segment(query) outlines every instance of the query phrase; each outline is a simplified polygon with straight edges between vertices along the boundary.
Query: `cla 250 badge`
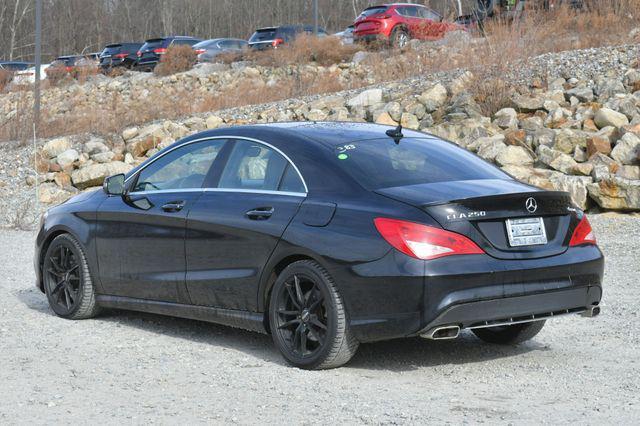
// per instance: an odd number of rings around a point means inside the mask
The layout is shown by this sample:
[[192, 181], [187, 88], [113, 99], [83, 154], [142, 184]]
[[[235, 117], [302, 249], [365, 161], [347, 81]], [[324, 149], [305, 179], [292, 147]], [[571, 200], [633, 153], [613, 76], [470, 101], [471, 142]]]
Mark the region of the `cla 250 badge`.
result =
[[486, 216], [486, 211], [470, 211], [472, 212], [460, 213], [453, 213], [449, 214], [446, 216], [447, 220], [452, 220], [469, 219], [478, 218]]

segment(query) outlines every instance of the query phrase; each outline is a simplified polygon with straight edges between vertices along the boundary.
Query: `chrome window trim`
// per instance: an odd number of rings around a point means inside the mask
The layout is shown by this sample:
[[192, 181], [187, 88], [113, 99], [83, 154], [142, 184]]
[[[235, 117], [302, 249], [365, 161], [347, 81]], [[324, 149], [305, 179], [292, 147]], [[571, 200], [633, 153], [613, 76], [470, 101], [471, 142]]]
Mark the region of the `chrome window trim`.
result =
[[178, 149], [191, 144], [212, 140], [226, 139], [239, 140], [243, 140], [261, 144], [272, 149], [284, 157], [297, 173], [303, 184], [305, 191], [304, 193], [282, 191], [262, 190], [246, 190], [238, 188], [192, 188], [149, 191], [130, 192], [131, 195], [138, 194], [149, 194], [167, 192], [190, 192], [206, 190], [211, 191], [216, 190], [226, 190], [223, 192], [239, 192], [262, 193], [279, 194], [305, 196], [308, 194], [308, 187], [304, 178], [296, 165], [286, 154], [276, 147], [264, 141], [249, 137], [228, 135], [224, 136], [213, 136], [196, 139], [179, 145], [165, 152], [145, 165], [125, 180], [125, 184], [134, 177], [139, 175], [145, 169], [166, 155]]
[[306, 197], [307, 193], [296, 192], [282, 191], [269, 190], [247, 189], [223, 188], [204, 188], [204, 192], [218, 192], [241, 193], [264, 194], [279, 195], [283, 195], [301, 197]]

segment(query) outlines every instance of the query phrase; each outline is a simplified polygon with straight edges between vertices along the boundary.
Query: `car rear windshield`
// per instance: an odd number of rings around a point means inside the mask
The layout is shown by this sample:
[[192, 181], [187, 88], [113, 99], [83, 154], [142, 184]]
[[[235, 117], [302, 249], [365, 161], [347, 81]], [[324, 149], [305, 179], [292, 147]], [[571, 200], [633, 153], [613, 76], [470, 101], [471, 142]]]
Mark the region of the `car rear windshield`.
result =
[[376, 6], [365, 9], [362, 13], [361, 12], [360, 18], [368, 17], [374, 15], [382, 13], [386, 11], [387, 11], [388, 7], [386, 6]]
[[140, 50], [144, 51], [145, 50], [151, 50], [162, 47], [165, 41], [165, 39], [160, 38], [158, 39], [151, 39], [146, 41], [142, 46]]
[[335, 146], [335, 159], [343, 169], [365, 188], [372, 190], [392, 187], [439, 182], [488, 179], [510, 179], [507, 174], [469, 152], [451, 143], [433, 138], [402, 138], [397, 145], [392, 138], [358, 141]]
[[101, 56], [108, 55], [114, 55], [119, 53], [123, 45], [119, 44], [113, 44], [111, 45], [107, 45], [104, 49], [101, 54]]
[[266, 29], [262, 29], [258, 30], [253, 34], [249, 40], [250, 43], [265, 41], [270, 41], [276, 39], [276, 34], [277, 28], [268, 28]]

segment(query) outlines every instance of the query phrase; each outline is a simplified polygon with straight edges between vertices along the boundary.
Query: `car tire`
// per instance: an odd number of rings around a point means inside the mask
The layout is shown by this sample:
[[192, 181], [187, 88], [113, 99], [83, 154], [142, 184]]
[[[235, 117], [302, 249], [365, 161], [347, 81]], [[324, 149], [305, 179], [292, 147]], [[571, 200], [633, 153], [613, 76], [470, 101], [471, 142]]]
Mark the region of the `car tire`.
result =
[[530, 340], [541, 331], [546, 321], [545, 320], [504, 326], [474, 329], [472, 330], [475, 335], [482, 340], [489, 343], [500, 344], [518, 344]]
[[269, 307], [269, 323], [273, 341], [286, 360], [294, 366], [304, 369], [327, 369], [342, 366], [350, 360], [357, 350], [359, 343], [351, 332], [344, 304], [333, 279], [327, 271], [315, 261], [303, 260], [292, 263], [280, 273], [272, 289]]
[[44, 289], [51, 308], [60, 317], [77, 320], [91, 318], [99, 314], [101, 308], [97, 305], [95, 292], [85, 252], [77, 240], [69, 234], [63, 234], [56, 237], [49, 246], [45, 255], [42, 270]]
[[396, 48], [401, 49], [405, 47], [408, 43], [410, 39], [409, 33], [405, 29], [401, 27], [395, 27], [392, 31], [390, 38], [390, 44], [392, 48]]

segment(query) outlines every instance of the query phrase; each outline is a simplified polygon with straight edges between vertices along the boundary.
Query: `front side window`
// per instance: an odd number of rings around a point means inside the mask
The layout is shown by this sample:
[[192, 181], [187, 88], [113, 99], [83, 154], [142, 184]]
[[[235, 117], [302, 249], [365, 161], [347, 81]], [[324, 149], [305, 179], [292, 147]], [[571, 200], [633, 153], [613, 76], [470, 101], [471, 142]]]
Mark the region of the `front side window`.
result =
[[137, 177], [133, 192], [188, 189], [197, 189], [202, 187], [208, 172], [226, 140], [210, 140], [186, 145], [170, 152], [159, 158], [142, 170]]
[[304, 192], [304, 186], [297, 172], [282, 155], [265, 145], [255, 142], [240, 140], [235, 143], [219, 182], [219, 187], [229, 189]]

